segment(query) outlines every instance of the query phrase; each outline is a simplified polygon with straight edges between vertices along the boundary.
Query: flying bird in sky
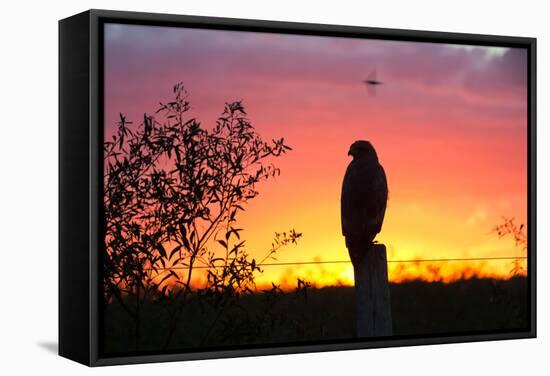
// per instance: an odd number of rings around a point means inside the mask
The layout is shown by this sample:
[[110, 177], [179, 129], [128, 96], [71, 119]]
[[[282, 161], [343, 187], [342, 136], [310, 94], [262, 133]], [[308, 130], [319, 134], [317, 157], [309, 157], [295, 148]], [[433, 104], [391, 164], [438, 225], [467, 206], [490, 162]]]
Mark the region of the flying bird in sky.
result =
[[376, 94], [376, 86], [383, 84], [383, 82], [377, 79], [377, 75], [376, 70], [375, 70], [371, 72], [366, 80], [363, 80], [363, 82], [367, 87], [368, 92], [371, 96], [375, 96]]
[[371, 143], [360, 139], [352, 144], [348, 153], [353, 159], [348, 166], [343, 181], [341, 197], [341, 218], [342, 230], [350, 256], [354, 267], [358, 265], [364, 255], [371, 247], [377, 234], [381, 231], [386, 209], [388, 194], [388, 187], [385, 172], [379, 161], [375, 150]]

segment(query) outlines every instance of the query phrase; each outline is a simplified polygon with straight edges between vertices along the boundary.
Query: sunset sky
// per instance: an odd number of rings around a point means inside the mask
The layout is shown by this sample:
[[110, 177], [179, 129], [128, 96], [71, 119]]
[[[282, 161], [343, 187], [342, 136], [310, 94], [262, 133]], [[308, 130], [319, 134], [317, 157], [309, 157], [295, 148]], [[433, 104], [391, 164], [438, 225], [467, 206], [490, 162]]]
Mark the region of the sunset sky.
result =
[[[189, 116], [195, 117], [207, 128], [211, 128], [226, 102], [242, 99], [251, 122], [265, 139], [284, 137], [294, 151], [274, 161], [281, 170], [280, 177], [259, 186], [260, 195], [249, 204], [239, 220], [250, 253], [261, 259], [269, 247], [274, 232], [293, 228], [304, 234], [299, 244], [282, 249], [278, 255], [278, 262], [349, 260], [340, 226], [340, 193], [343, 175], [350, 159], [347, 155], [350, 144], [359, 138], [371, 141], [388, 176], [389, 198], [384, 226], [377, 239], [387, 245], [389, 260], [511, 256], [522, 255], [510, 239], [499, 239], [491, 230], [504, 216], [515, 217], [518, 223], [526, 223], [527, 201], [527, 50], [423, 43], [143, 26], [107, 24], [105, 28], [105, 136], [113, 133], [119, 112], [138, 123], [144, 112], [153, 114], [160, 101], [170, 100], [172, 86], [181, 80], [189, 92], [192, 109]], [[396, 281], [413, 277], [450, 280], [471, 268], [480, 275], [508, 277], [512, 261], [498, 261], [413, 264], [389, 263], [390, 279]], [[353, 283], [352, 266], [345, 264], [266, 267], [258, 283], [295, 284], [295, 277], [304, 277], [317, 284]], [[371, 96], [362, 82], [374, 69], [383, 85], [378, 86], [376, 96]]]

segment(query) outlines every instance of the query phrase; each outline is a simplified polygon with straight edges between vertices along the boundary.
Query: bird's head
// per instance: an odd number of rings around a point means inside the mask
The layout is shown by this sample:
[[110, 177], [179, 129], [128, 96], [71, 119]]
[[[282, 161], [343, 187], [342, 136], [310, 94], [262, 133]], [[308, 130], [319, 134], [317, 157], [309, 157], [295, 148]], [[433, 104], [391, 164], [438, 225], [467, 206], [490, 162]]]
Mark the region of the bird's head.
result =
[[378, 161], [378, 158], [375, 149], [369, 141], [362, 140], [358, 140], [353, 143], [350, 147], [348, 154], [356, 158], [366, 158], [373, 159]]

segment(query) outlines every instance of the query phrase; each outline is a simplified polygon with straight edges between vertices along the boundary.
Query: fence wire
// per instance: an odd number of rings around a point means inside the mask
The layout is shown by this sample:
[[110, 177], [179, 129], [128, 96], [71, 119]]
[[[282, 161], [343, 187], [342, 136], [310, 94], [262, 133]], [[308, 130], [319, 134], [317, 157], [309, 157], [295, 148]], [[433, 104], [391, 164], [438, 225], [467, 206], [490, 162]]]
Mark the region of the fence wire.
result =
[[[414, 263], [437, 262], [465, 262], [470, 261], [515, 260], [526, 260], [528, 256], [505, 256], [501, 257], [482, 257], [460, 258], [442, 258], [420, 259], [387, 260], [387, 263]], [[257, 266], [263, 267], [278, 266], [292, 266], [311, 265], [334, 264], [351, 264], [351, 260], [340, 260], [324, 261], [318, 260], [320, 261], [307, 261], [285, 262], [266, 262], [257, 264]], [[204, 265], [194, 265], [192, 269], [206, 269], [221, 268], [226, 267], [223, 265], [212, 266]], [[157, 271], [166, 270], [177, 270], [179, 269], [186, 270], [190, 268], [187, 266], [173, 266], [175, 267], [160, 268], [156, 268]], [[145, 270], [151, 270], [154, 268], [149, 268]]]

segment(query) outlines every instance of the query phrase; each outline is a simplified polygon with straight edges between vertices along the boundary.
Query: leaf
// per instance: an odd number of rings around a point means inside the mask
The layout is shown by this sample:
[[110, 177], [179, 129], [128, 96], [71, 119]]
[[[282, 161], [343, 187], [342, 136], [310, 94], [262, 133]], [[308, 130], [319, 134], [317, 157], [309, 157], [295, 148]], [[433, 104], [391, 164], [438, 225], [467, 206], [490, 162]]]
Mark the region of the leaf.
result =
[[184, 228], [181, 224], [180, 226], [181, 238], [181, 240], [186, 249], [190, 251], [191, 249], [191, 247], [186, 235], [186, 233], [185, 231], [181, 232], [181, 229]]
[[171, 260], [174, 255], [175, 254], [179, 251], [181, 250], [181, 245], [179, 245], [175, 247], [174, 248], [171, 252], [169, 256], [169, 260]]
[[226, 241], [222, 240], [218, 240], [216, 241], [220, 244], [225, 248], [229, 247], [228, 246]]
[[166, 258], [167, 256], [166, 250], [165, 249], [161, 243], [157, 243], [156, 242], [155, 247], [159, 252], [162, 256]]
[[240, 236], [239, 232], [243, 230], [242, 228], [232, 228], [231, 230], [234, 234], [235, 232], [235, 234], [240, 241]]
[[176, 278], [177, 279], [179, 279], [179, 277], [176, 272], [172, 271], [174, 270], [169, 270], [170, 275]]
[[233, 247], [230, 253], [234, 253], [236, 254], [239, 249], [244, 245], [245, 241], [246, 240], [244, 240], [240, 242], [233, 246]]
[[165, 275], [158, 284], [159, 285], [160, 285], [165, 281], [171, 277], [171, 273], [170, 275], [169, 273]]

